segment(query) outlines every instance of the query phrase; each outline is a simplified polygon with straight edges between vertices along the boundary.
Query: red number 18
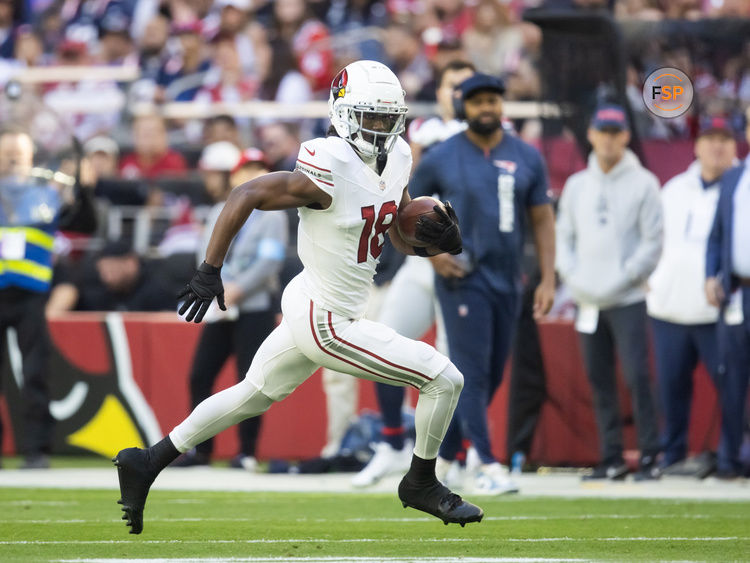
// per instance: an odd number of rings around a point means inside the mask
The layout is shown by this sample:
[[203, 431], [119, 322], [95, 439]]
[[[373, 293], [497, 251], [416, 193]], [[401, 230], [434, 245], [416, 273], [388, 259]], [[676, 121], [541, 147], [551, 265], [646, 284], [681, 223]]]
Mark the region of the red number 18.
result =
[[[397, 212], [397, 207], [395, 201], [384, 202], [375, 220], [375, 209], [374, 205], [366, 206], [361, 208], [361, 215], [365, 222], [360, 238], [358, 248], [358, 263], [366, 262], [367, 258], [368, 247], [373, 258], [378, 258], [381, 253], [385, 240], [385, 234], [394, 222]], [[390, 219], [386, 224], [386, 218], [390, 215]]]

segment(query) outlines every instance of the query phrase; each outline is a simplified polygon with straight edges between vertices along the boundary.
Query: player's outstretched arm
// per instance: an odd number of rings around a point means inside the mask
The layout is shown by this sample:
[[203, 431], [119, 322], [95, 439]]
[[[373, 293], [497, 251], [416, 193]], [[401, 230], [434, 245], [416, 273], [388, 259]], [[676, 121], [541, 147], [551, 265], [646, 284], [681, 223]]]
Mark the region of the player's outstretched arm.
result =
[[299, 172], [275, 172], [252, 180], [233, 189], [222, 211], [212, 232], [205, 260], [198, 268], [195, 274], [178, 296], [183, 302], [178, 312], [188, 321], [201, 322], [215, 296], [221, 309], [225, 311], [224, 292], [220, 270], [230, 243], [254, 209], [269, 210], [280, 210], [314, 204], [326, 209], [331, 203], [331, 197], [320, 189], [306, 176]]
[[323, 208], [327, 208], [331, 202], [331, 196], [320, 189], [304, 173], [296, 172], [276, 172], [265, 175], [235, 187], [230, 194], [213, 230], [207, 250], [205, 262], [216, 267], [221, 267], [230, 243], [254, 209], [267, 210], [277, 210], [295, 208], [317, 203]]

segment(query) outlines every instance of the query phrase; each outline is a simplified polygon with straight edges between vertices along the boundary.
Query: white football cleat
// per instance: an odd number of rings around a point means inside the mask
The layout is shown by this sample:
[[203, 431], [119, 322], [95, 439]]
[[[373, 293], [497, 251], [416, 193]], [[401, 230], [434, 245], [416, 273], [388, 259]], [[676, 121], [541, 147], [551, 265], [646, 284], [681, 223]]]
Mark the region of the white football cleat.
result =
[[466, 458], [466, 470], [467, 474], [471, 475], [475, 475], [479, 471], [482, 464], [481, 460], [477, 451], [475, 447], [471, 446], [467, 449]]
[[506, 468], [496, 461], [495, 463], [481, 465], [475, 477], [474, 490], [476, 494], [496, 495], [514, 493], [520, 492], [518, 486], [510, 477]]
[[233, 458], [230, 462], [230, 467], [234, 468], [243, 469], [247, 471], [252, 473], [256, 473], [258, 469], [258, 463], [255, 457], [239, 454]]
[[438, 457], [436, 463], [436, 478], [447, 487], [451, 489], [458, 490], [462, 489], [464, 484], [465, 473], [464, 469], [457, 460], [450, 461], [442, 457]]
[[367, 465], [351, 479], [351, 484], [356, 487], [366, 487], [374, 484], [387, 475], [391, 474], [402, 473], [408, 470], [411, 462], [413, 445], [407, 440], [401, 450], [395, 450], [388, 442], [380, 442], [374, 445], [375, 453]]

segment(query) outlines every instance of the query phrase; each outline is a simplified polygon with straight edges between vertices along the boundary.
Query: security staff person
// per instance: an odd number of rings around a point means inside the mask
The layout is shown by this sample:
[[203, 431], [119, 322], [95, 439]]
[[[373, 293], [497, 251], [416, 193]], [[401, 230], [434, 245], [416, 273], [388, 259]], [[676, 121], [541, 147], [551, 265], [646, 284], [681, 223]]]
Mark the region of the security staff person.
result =
[[464, 374], [465, 382], [457, 409], [440, 453], [441, 458], [452, 461], [460, 449], [462, 437], [470, 439], [480, 459], [474, 490], [494, 494], [517, 490], [493, 455], [489, 437], [486, 411], [500, 383], [520, 308], [521, 264], [526, 220], [529, 215], [541, 271], [541, 280], [534, 295], [534, 311], [537, 318], [549, 311], [554, 298], [554, 215], [548, 193], [545, 165], [535, 149], [501, 128], [504, 86], [502, 80], [478, 72], [460, 84], [459, 115], [468, 122], [468, 129], [446, 140], [423, 157], [410, 185], [412, 197], [436, 194], [453, 203], [462, 229], [463, 254], [432, 259], [436, 272], [436, 293], [442, 309], [451, 359]]
[[[83, 224], [85, 230], [94, 230], [95, 220], [90, 190], [75, 187], [76, 196], [70, 204], [65, 204], [57, 188], [45, 181], [32, 176], [34, 144], [29, 134], [19, 128], [0, 133], [0, 350], [4, 350], [6, 343], [6, 331], [10, 327], [15, 329], [23, 363], [22, 409], [24, 424], [24, 441], [20, 446], [26, 458], [22, 468], [45, 468], [49, 466], [48, 454], [51, 448], [53, 420], [49, 410], [47, 371], [50, 343], [44, 310], [52, 277], [52, 257], [54, 234], [58, 228], [74, 229]], [[0, 422], [0, 439], [3, 434]]]

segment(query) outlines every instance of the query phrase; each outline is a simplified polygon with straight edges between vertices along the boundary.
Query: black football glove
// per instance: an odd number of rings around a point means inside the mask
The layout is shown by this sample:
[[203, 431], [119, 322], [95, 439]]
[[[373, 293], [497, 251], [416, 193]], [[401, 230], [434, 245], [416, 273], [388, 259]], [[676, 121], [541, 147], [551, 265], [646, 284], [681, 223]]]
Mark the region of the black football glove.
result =
[[434, 206], [434, 210], [440, 217], [441, 221], [436, 221], [425, 216], [420, 216], [417, 222], [415, 235], [417, 239], [431, 246], [434, 246], [445, 252], [456, 255], [462, 252], [462, 242], [458, 219], [455, 212], [450, 203], [447, 200], [444, 204], [445, 209], [438, 205]]
[[186, 321], [200, 323], [209, 307], [214, 297], [216, 297], [220, 309], [226, 311], [224, 300], [224, 290], [220, 274], [221, 269], [204, 262], [197, 269], [192, 279], [177, 295], [177, 300], [185, 300], [177, 313], [182, 316], [190, 309], [189, 313], [185, 316]]

